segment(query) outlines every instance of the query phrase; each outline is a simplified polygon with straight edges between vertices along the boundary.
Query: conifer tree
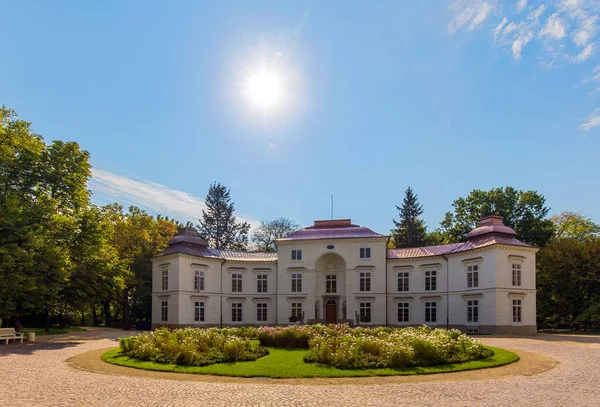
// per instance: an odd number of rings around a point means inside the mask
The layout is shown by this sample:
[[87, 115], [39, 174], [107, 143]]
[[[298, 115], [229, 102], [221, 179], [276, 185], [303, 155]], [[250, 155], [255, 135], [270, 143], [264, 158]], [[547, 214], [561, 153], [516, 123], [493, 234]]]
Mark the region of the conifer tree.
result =
[[234, 211], [234, 204], [231, 200], [229, 189], [219, 183], [211, 183], [205, 202], [208, 210], [202, 210], [202, 217], [198, 226], [201, 235], [207, 242], [210, 247], [218, 249], [247, 250], [248, 234], [250, 228], [250, 224], [246, 222], [237, 223]]
[[414, 247], [423, 246], [426, 241], [426, 230], [424, 223], [420, 217], [423, 213], [422, 205], [419, 204], [417, 196], [409, 186], [405, 192], [405, 196], [403, 202], [402, 207], [396, 206], [399, 213], [399, 221], [393, 220], [396, 227], [392, 231], [392, 242], [396, 248]]

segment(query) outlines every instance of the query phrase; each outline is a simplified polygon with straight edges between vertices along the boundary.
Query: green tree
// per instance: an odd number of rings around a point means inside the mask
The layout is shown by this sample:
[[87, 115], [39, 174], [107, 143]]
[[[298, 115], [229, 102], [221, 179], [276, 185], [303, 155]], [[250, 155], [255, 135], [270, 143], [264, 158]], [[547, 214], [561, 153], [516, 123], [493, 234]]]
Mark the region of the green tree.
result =
[[554, 238], [558, 240], [567, 238], [579, 241], [587, 241], [599, 238], [600, 236], [600, 225], [596, 224], [589, 218], [579, 213], [568, 211], [563, 211], [562, 213], [553, 216], [549, 219], [554, 223], [556, 232]]
[[582, 320], [582, 315], [587, 311], [594, 304], [600, 302], [600, 239], [587, 240], [582, 242], [575, 239], [560, 239], [551, 242], [538, 253], [537, 292], [537, 302], [538, 324], [542, 326], [574, 326], [578, 320]]
[[207, 209], [202, 211], [202, 217], [199, 221], [198, 228], [202, 237], [206, 240], [209, 246], [218, 249], [246, 250], [248, 242], [248, 233], [250, 229], [250, 225], [246, 222], [237, 223], [234, 211], [234, 202], [231, 201], [230, 192], [227, 188], [219, 183], [212, 183], [210, 187], [205, 201]]
[[257, 245], [258, 250], [268, 252], [273, 252], [277, 250], [276, 244], [276, 240], [284, 237], [298, 230], [299, 229], [299, 225], [288, 219], [281, 217], [270, 220], [263, 220], [258, 228], [252, 233], [252, 242]]
[[422, 205], [419, 204], [417, 195], [413, 191], [411, 187], [408, 187], [404, 196], [402, 207], [396, 206], [396, 208], [399, 212], [399, 221], [393, 220], [395, 227], [391, 232], [393, 245], [397, 248], [414, 247], [422, 246], [427, 242], [426, 238], [427, 234], [425, 225], [421, 217], [423, 213]]
[[464, 241], [468, 232], [476, 228], [478, 219], [490, 215], [501, 215], [504, 219], [504, 223], [515, 230], [519, 239], [525, 242], [542, 248], [551, 238], [554, 232], [554, 223], [546, 217], [550, 209], [545, 204], [545, 198], [536, 191], [524, 191], [508, 186], [504, 188], [495, 188], [488, 191], [474, 190], [465, 198], [459, 198], [453, 202], [453, 212], [447, 212], [439, 230], [445, 242], [457, 242]]

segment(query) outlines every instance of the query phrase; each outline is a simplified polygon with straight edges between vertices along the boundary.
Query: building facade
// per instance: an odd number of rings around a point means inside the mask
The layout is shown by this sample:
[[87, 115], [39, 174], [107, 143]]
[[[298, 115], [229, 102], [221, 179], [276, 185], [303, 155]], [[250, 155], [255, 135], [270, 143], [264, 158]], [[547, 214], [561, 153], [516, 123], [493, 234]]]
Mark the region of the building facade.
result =
[[313, 226], [302, 229], [278, 240], [276, 253], [239, 252], [210, 249], [194, 228], [185, 228], [170, 241], [167, 249], [153, 259], [152, 327], [264, 325], [280, 325], [294, 323], [345, 323], [372, 326], [407, 326], [426, 325], [455, 328], [465, 331], [495, 333], [532, 334], [536, 332], [535, 248], [517, 240], [515, 231], [504, 225], [500, 216], [490, 216], [480, 220], [479, 226], [468, 234], [466, 242], [453, 244], [401, 249], [387, 249], [389, 236], [378, 234], [367, 228], [352, 224], [350, 220], [315, 221]]

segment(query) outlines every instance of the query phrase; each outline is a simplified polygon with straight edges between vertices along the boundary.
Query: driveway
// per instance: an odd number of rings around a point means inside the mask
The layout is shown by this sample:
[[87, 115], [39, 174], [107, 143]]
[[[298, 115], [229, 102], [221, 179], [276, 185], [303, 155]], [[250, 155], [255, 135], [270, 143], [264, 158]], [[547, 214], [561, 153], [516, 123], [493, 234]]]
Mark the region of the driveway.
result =
[[539, 374], [523, 373], [498, 378], [481, 371], [481, 375], [472, 375], [467, 378], [449, 375], [431, 376], [422, 381], [395, 382], [373, 379], [362, 384], [306, 383], [214, 379], [205, 376], [202, 380], [183, 380], [177, 376], [168, 378], [139, 375], [103, 374], [74, 368], [67, 360], [82, 353], [117, 346], [117, 338], [131, 334], [123, 331], [93, 328], [88, 331], [38, 339], [34, 344], [0, 345], [0, 400], [13, 406], [285, 406], [395, 406], [399, 405], [506, 406], [600, 406], [600, 336], [540, 335], [533, 337], [481, 337], [487, 345], [535, 353], [554, 359], [557, 363], [554, 368]]

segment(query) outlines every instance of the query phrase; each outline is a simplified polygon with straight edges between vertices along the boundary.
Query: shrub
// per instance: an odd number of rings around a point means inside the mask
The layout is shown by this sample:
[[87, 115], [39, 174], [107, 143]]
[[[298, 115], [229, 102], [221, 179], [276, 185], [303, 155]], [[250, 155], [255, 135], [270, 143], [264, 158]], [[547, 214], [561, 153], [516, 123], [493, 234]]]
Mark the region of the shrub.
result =
[[206, 329], [191, 328], [172, 330], [162, 328], [152, 332], [145, 333], [135, 337], [121, 338], [119, 342], [122, 353], [126, 355], [137, 359], [162, 363], [173, 363], [182, 365], [203, 366], [218, 363], [223, 363], [241, 361], [252, 361], [268, 354], [268, 350], [257, 345], [252, 341], [258, 331], [254, 328], [232, 328], [218, 329], [214, 328]]

